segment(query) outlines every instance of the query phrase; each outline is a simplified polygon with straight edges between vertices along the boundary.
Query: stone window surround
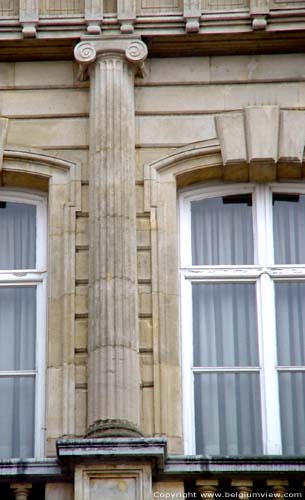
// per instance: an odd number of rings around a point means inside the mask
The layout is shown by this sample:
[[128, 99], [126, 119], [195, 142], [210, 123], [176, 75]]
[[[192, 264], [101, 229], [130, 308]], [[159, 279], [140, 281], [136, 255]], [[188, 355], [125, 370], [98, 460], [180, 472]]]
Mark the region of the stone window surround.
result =
[[250, 106], [237, 113], [227, 113], [216, 117], [215, 138], [191, 144], [178, 149], [166, 157], [146, 165], [144, 171], [144, 189], [145, 211], [150, 213], [152, 241], [152, 296], [154, 355], [154, 409], [155, 435], [168, 435], [169, 453], [183, 453], [181, 370], [181, 357], [179, 307], [178, 212], [177, 203], [177, 189], [201, 182], [212, 182], [216, 185], [225, 182], [271, 182], [284, 180], [301, 182], [304, 178], [303, 155], [305, 142], [304, 127], [305, 113], [293, 110], [283, 111], [277, 106]]
[[[75, 399], [74, 334], [75, 261], [75, 237], [76, 211], [81, 209], [81, 177], [80, 166], [72, 162], [51, 156], [44, 152], [34, 149], [29, 149], [5, 144], [7, 119], [1, 117], [0, 128], [2, 161], [0, 165], [1, 182], [4, 187], [8, 186], [18, 189], [48, 191], [48, 281], [47, 302], [48, 314], [47, 337], [46, 395], [45, 422], [46, 433], [45, 440], [40, 456], [54, 455], [56, 439], [60, 436], [70, 436], [75, 435]], [[54, 356], [59, 350], [61, 358]], [[58, 351], [58, 345], [62, 346]]]

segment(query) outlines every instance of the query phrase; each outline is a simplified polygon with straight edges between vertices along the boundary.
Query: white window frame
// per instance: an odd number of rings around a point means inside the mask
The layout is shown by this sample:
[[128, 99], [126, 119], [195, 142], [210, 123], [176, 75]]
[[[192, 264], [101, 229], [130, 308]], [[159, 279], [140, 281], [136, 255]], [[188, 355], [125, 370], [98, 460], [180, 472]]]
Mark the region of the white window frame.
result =
[[[261, 414], [263, 454], [282, 454], [281, 437], [279, 391], [277, 373], [285, 371], [305, 371], [305, 366], [297, 367], [277, 366], [276, 325], [276, 312], [274, 294], [274, 281], [305, 281], [305, 265], [282, 265], [274, 264], [273, 253], [273, 238], [272, 211], [272, 196], [273, 192], [305, 194], [305, 185], [298, 183], [275, 183], [267, 185], [250, 183], [234, 185], [201, 186], [191, 189], [180, 190], [179, 201], [180, 222], [179, 227], [180, 249], [180, 272], [182, 348], [183, 414], [183, 423], [185, 454], [195, 454], [194, 372], [258, 372], [260, 376], [261, 400]], [[229, 367], [219, 368], [193, 367], [192, 283], [194, 282], [211, 283], [219, 282], [240, 283], [256, 283], [258, 343], [259, 347], [259, 367]], [[253, 198], [252, 212], [253, 216], [254, 248], [254, 265], [208, 266], [192, 266], [191, 231], [191, 202], [196, 200], [247, 193], [251, 193]]]
[[35, 406], [34, 417], [35, 421], [34, 430], [34, 457], [26, 457], [29, 458], [43, 458], [44, 454], [45, 410], [45, 386], [46, 352], [47, 310], [47, 200], [45, 195], [37, 193], [20, 190], [13, 190], [5, 188], [0, 188], [0, 201], [28, 204], [36, 206], [36, 267], [33, 269], [20, 269], [0, 270], [0, 287], [15, 286], [36, 286], [36, 334], [35, 357], [35, 370], [13, 371], [0, 371], [0, 377], [9, 376], [35, 376]]

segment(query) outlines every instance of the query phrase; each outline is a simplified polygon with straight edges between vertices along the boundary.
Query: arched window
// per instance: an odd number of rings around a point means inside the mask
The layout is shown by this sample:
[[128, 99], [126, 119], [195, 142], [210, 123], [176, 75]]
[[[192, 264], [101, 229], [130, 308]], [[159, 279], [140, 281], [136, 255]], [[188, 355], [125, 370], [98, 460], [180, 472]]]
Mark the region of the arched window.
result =
[[46, 198], [42, 195], [26, 192], [0, 189], [0, 401], [0, 459], [42, 456], [43, 452], [44, 402], [44, 392], [46, 317], [46, 286], [47, 270], [46, 243], [47, 239]]
[[199, 188], [180, 192], [180, 233], [181, 315], [182, 321], [184, 416], [185, 452], [208, 455], [250, 455], [271, 454], [304, 455], [305, 450], [305, 189], [303, 185], [291, 184], [257, 185], [246, 184]]

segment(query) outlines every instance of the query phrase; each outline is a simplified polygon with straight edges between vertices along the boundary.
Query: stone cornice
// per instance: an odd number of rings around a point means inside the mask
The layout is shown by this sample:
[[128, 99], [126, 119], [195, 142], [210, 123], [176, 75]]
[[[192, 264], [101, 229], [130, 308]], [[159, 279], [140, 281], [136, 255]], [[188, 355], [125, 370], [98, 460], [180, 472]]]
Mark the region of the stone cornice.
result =
[[138, 37], [126, 35], [122, 37], [118, 36], [88, 36], [82, 37], [81, 42], [77, 44], [74, 50], [74, 55], [76, 60], [80, 66], [80, 72], [79, 76], [82, 80], [85, 78], [88, 67], [100, 57], [111, 56], [119, 56], [124, 58], [135, 67], [137, 74], [142, 74], [144, 69], [144, 62], [147, 56], [148, 52], [146, 45]]

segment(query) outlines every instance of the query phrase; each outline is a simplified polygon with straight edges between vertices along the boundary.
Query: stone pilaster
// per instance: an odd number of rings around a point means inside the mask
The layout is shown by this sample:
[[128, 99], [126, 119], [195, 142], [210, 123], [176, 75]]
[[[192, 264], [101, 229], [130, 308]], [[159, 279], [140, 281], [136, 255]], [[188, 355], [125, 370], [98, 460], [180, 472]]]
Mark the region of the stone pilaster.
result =
[[135, 162], [134, 77], [136, 69], [140, 70], [147, 55], [146, 45], [137, 38], [125, 37], [89, 37], [75, 47], [75, 56], [84, 74], [89, 67], [91, 100], [90, 109], [90, 179], [89, 183], [90, 211], [89, 286], [89, 343], [88, 421], [88, 436], [123, 435], [137, 435], [139, 426], [139, 372], [137, 320], [136, 241], [135, 218], [136, 214], [135, 195]]

